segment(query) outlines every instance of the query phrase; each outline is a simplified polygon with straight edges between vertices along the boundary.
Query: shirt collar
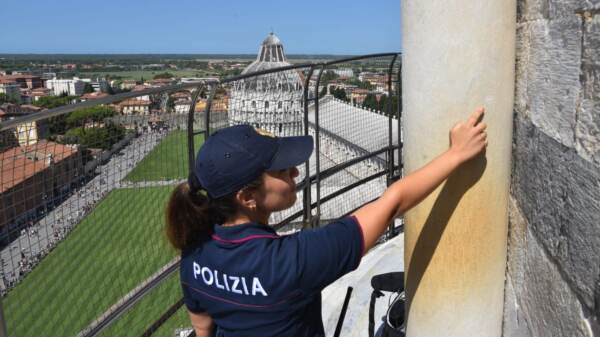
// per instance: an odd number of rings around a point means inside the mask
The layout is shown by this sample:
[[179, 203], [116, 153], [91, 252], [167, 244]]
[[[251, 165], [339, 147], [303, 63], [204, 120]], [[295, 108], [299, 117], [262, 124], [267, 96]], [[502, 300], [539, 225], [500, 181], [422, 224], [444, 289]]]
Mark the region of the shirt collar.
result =
[[214, 225], [214, 234], [212, 235], [212, 239], [222, 242], [229, 243], [242, 243], [250, 240], [264, 238], [278, 238], [279, 236], [272, 227], [253, 222], [232, 226], [228, 226]]

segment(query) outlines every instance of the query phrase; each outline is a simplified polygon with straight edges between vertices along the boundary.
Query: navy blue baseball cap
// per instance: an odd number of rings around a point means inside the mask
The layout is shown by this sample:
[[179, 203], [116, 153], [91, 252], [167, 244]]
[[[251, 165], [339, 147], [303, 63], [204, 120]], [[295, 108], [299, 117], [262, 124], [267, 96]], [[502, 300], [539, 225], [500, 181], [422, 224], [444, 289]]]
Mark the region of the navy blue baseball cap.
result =
[[259, 177], [264, 171], [279, 170], [297, 166], [307, 161], [313, 150], [313, 141], [312, 136], [276, 137], [265, 131], [256, 129], [249, 125], [238, 125], [218, 130], [208, 138], [198, 152], [195, 162], [193, 173], [203, 189], [207, 191], [211, 198], [218, 198], [236, 192]]

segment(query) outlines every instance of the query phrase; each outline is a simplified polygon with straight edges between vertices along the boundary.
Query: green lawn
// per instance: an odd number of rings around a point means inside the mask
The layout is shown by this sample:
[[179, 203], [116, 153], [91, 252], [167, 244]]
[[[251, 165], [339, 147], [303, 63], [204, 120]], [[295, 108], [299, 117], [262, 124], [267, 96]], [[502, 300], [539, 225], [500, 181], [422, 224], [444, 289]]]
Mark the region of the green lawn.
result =
[[[177, 254], [169, 246], [162, 232], [164, 220], [163, 210], [172, 186], [137, 189], [121, 189], [112, 191], [81, 224], [41, 262], [2, 302], [10, 336], [73, 336], [139, 283], [154, 273]], [[145, 301], [150, 301], [151, 305], [139, 306], [122, 318], [130, 317], [128, 329], [144, 330], [158, 311], [163, 312], [179, 295], [175, 280], [156, 289], [157, 296], [148, 297]], [[165, 293], [173, 299], [164, 304]], [[144, 320], [130, 316], [136, 312]], [[115, 335], [131, 335], [124, 330]]]
[[[184, 131], [174, 131], [164, 139], [125, 177], [125, 180], [134, 182], [147, 181], [155, 181], [187, 178], [188, 172], [187, 133]], [[204, 139], [203, 135], [195, 135], [195, 152], [199, 149]]]
[[[102, 337], [123, 336], [141, 336], [144, 331], [164, 313], [169, 307], [177, 302], [182, 296], [180, 288], [178, 271], [137, 303], [133, 308], [124, 315], [116, 322], [107, 328], [101, 335]], [[191, 325], [189, 318], [185, 310], [185, 306], [183, 306], [153, 334], [153, 337], [172, 337], [176, 328], [190, 327]]]

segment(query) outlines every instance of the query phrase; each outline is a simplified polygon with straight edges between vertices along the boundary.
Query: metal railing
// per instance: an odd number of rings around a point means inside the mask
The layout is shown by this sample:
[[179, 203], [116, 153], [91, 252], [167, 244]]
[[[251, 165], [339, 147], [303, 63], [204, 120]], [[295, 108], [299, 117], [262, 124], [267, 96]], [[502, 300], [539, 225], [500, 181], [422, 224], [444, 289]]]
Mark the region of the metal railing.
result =
[[[148, 336], [176, 326], [188, 326], [178, 288], [177, 253], [169, 249], [161, 233], [164, 203], [173, 186], [186, 180], [197, 150], [206, 136], [219, 129], [233, 124], [248, 123], [282, 136], [311, 135], [315, 138], [315, 153], [301, 169], [298, 203], [289, 210], [275, 214], [271, 219], [277, 229], [285, 231], [320, 226], [335, 218], [346, 215], [374, 199], [402, 173], [400, 64], [396, 52], [362, 56], [328, 62], [300, 64], [249, 73], [219, 81], [178, 84], [124, 93], [35, 113], [2, 123], [2, 192], [1, 199], [2, 283], [4, 315], [10, 335], [38, 335], [49, 331], [58, 336], [106, 336], [120, 333]], [[372, 78], [360, 81], [354, 76], [341, 76], [351, 71], [369, 74]], [[395, 235], [399, 229], [391, 223], [385, 239]], [[108, 112], [97, 107], [109, 107]]]

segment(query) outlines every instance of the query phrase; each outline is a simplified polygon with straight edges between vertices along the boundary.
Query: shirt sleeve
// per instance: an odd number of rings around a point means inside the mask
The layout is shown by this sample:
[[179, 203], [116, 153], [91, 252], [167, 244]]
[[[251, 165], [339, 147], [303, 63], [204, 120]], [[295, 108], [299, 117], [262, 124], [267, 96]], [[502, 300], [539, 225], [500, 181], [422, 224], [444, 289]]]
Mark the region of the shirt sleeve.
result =
[[200, 305], [200, 304], [192, 295], [192, 293], [189, 288], [185, 284], [181, 284], [183, 295], [184, 304], [190, 312], [197, 313], [202, 313], [207, 311]]
[[362, 230], [356, 218], [352, 216], [343, 218], [318, 229], [301, 231], [298, 235], [298, 271], [299, 287], [303, 290], [309, 292], [320, 290], [347, 273], [357, 268], [364, 253], [364, 240]]

